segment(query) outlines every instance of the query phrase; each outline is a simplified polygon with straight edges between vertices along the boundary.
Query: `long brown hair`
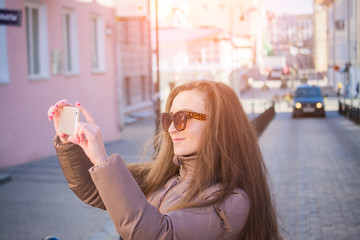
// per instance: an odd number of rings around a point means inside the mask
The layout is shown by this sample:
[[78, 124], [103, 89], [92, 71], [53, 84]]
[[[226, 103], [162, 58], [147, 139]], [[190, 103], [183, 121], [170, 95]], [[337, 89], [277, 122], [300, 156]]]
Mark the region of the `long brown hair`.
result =
[[[208, 112], [207, 124], [198, 149], [196, 167], [192, 181], [182, 202], [171, 208], [171, 210], [186, 208], [207, 206], [221, 202], [227, 198], [235, 188], [244, 189], [250, 201], [250, 210], [246, 224], [238, 239], [280, 239], [275, 208], [274, 204], [271, 199], [271, 195], [267, 181], [267, 172], [259, 146], [256, 134], [236, 94], [230, 87], [223, 83], [202, 80], [190, 82], [175, 88], [171, 91], [166, 104], [165, 111], [169, 112], [174, 99], [181, 91], [196, 89], [205, 93], [207, 97], [206, 105]], [[161, 188], [168, 180], [179, 172], [179, 168], [173, 164], [174, 151], [171, 139], [167, 132], [162, 131], [154, 138], [159, 147], [153, 156], [154, 160], [151, 164], [148, 164], [140, 170], [134, 166], [130, 168], [138, 182], [140, 187], [147, 196], [151, 193]], [[217, 197], [209, 201], [202, 202], [194, 201], [205, 189], [216, 183], [222, 184], [222, 191]]]

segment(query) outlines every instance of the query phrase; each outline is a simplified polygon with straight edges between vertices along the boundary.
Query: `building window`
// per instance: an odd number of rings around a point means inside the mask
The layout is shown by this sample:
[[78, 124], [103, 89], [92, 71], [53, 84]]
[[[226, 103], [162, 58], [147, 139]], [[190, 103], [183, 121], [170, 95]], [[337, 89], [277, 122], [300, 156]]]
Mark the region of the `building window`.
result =
[[125, 77], [124, 82], [125, 104], [126, 106], [130, 106], [131, 104], [131, 94], [130, 83], [131, 85], [130, 81], [130, 77]]
[[[0, 84], [4, 84], [9, 83], [9, 78], [8, 59], [7, 42], [6, 27], [0, 25]], [[0, 8], [4, 8], [4, 0], [0, 0]]]
[[46, 4], [37, 2], [27, 1], [25, 4], [25, 14], [26, 28], [27, 44], [28, 66], [28, 74], [30, 80], [36, 80], [49, 78], [49, 64], [47, 30], [47, 21]]
[[66, 75], [70, 75], [79, 74], [78, 51], [77, 52], [78, 47], [77, 28], [77, 22], [76, 11], [69, 9], [63, 9], [63, 14], [62, 18], [63, 26], [63, 46], [64, 72]]
[[91, 42], [92, 64], [92, 68], [93, 72], [105, 72], [105, 49], [104, 32], [104, 28], [103, 19], [97, 15], [93, 15], [91, 18], [90, 22], [91, 30]]
[[9, 77], [8, 58], [7, 41], [6, 39], [7, 35], [6, 34], [6, 27], [4, 26], [0, 26], [0, 84], [4, 84], [9, 83]]

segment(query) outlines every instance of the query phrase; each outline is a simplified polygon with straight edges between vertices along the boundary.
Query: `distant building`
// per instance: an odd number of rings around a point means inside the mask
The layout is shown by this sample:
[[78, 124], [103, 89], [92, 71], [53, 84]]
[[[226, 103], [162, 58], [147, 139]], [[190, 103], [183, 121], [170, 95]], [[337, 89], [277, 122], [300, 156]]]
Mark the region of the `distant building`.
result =
[[[246, 85], [238, 74], [236, 70], [242, 67], [249, 67], [248, 63], [252, 63], [253, 55], [250, 39], [232, 36], [226, 31], [216, 28], [163, 28], [159, 30], [159, 40], [160, 48], [159, 57], [161, 93], [164, 102], [170, 90], [174, 86], [187, 81], [207, 79], [224, 82], [232, 86], [239, 93], [246, 88]], [[153, 61], [153, 74], [155, 79], [156, 69], [156, 61]]]
[[314, 9], [314, 56], [315, 70], [318, 72], [322, 73], [326, 73], [328, 68], [328, 52], [327, 31], [327, 27], [326, 29], [328, 19], [327, 18], [327, 12], [326, 8], [320, 6], [315, 4]]
[[[125, 115], [151, 104], [152, 93], [149, 20], [116, 19], [114, 0], [91, 1], [59, 0], [0, 0], [0, 10], [14, 10], [21, 13], [21, 20], [19, 26], [6, 23], [0, 26], [0, 168], [41, 159], [55, 154], [51, 141], [55, 135], [53, 124], [48, 121], [47, 114], [50, 105], [66, 97], [70, 102], [79, 101], [90, 111], [101, 128], [104, 141], [120, 139]], [[15, 16], [6, 15], [9, 19]]]
[[295, 66], [301, 69], [310, 69], [314, 68], [312, 52], [313, 48], [313, 15], [309, 14], [304, 15], [285, 15], [273, 16], [269, 22], [267, 32], [267, 37], [272, 49], [272, 54], [286, 56], [289, 65]]
[[356, 96], [356, 87], [359, 82], [360, 76], [360, 25], [359, 19], [360, 9], [360, 3], [356, 0], [315, 0], [315, 4], [316, 4], [327, 12], [327, 24], [325, 25], [327, 36], [327, 62], [328, 66], [327, 71], [329, 86], [336, 90], [339, 83], [344, 86], [341, 93], [348, 97], [352, 97]]
[[151, 35], [149, 21], [145, 19], [133, 19], [121, 19], [116, 22], [117, 32], [117, 39], [114, 43], [117, 48], [116, 57], [115, 61], [117, 65], [117, 79], [118, 83], [117, 87], [118, 91], [118, 100], [119, 108], [122, 112], [119, 116], [119, 126], [122, 127], [126, 122], [125, 118], [142, 109], [152, 107], [153, 103], [153, 96], [154, 88], [152, 79], [151, 58], [152, 53], [151, 48]]
[[274, 24], [278, 23], [277, 26], [278, 36], [273, 35], [272, 41], [275, 42], [285, 43], [289, 43], [294, 45], [307, 46], [311, 47], [313, 38], [313, 14], [305, 14], [303, 15], [282, 15], [275, 19]]
[[[238, 94], [246, 87], [247, 76], [247, 69], [255, 66], [262, 53], [262, 35], [264, 27], [262, 23], [262, 9], [259, 5], [259, 1], [233, 0], [224, 1], [220, 0], [208, 1], [204, 0], [196, 1], [184, 0], [180, 1], [158, 0], [159, 41], [160, 45], [159, 51], [160, 77], [162, 96], [166, 96], [172, 86], [184, 81], [203, 79], [208, 79], [225, 82], [232, 86]], [[156, 71], [156, 61], [153, 61], [153, 70]]]

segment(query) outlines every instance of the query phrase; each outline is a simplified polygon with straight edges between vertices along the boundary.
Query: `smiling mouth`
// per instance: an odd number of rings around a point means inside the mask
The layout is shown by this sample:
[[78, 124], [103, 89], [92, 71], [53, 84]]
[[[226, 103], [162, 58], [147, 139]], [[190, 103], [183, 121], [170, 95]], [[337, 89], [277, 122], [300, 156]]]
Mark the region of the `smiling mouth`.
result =
[[179, 142], [185, 139], [183, 138], [174, 138], [172, 139], [174, 143], [175, 143]]

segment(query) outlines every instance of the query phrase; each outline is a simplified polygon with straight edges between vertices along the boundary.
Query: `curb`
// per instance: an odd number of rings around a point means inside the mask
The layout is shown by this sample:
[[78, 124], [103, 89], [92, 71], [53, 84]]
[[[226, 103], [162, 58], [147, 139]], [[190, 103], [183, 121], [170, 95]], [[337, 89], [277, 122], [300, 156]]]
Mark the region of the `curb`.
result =
[[9, 174], [4, 173], [0, 173], [0, 184], [1, 184], [11, 181], [11, 175]]

